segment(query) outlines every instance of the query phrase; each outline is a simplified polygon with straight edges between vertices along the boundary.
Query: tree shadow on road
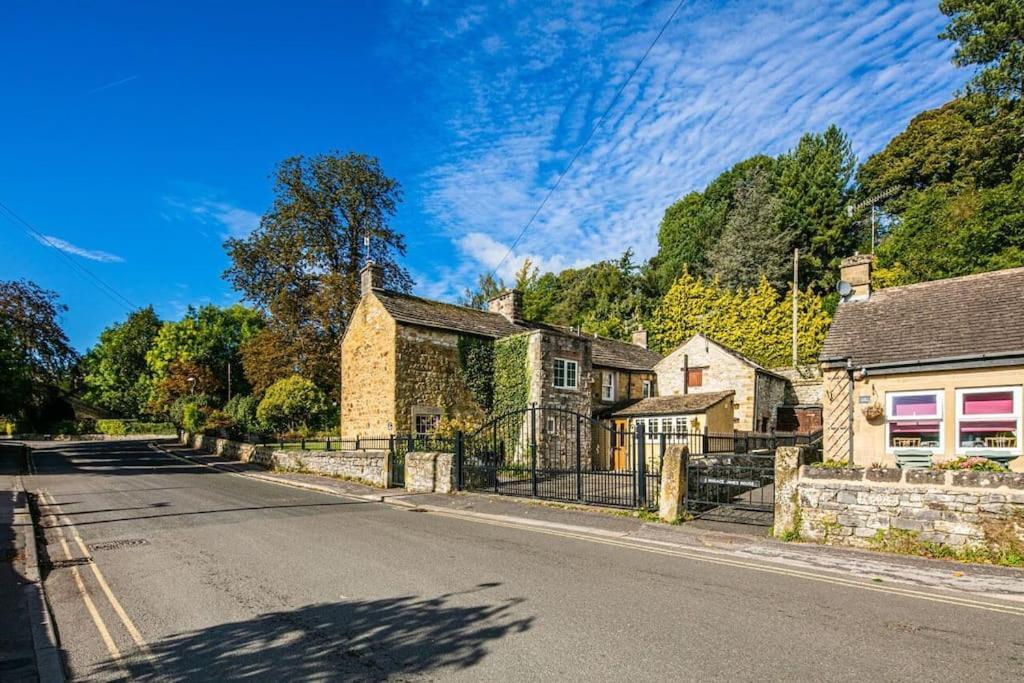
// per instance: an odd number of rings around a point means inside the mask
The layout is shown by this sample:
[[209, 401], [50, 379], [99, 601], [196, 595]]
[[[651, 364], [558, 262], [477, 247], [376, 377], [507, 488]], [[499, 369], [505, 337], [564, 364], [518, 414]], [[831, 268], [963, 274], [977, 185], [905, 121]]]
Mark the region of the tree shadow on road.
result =
[[[514, 614], [522, 598], [482, 603], [473, 595], [501, 584], [489, 583], [465, 591], [428, 598], [413, 596], [316, 604], [292, 610], [264, 614], [247, 621], [228, 623], [177, 635], [150, 645], [155, 667], [133, 658], [130, 675], [135, 680], [216, 680], [237, 679], [279, 681], [286, 680], [376, 680], [434, 677], [440, 669], [471, 669], [488, 655], [488, 643], [531, 629], [533, 618]], [[114, 661], [105, 666], [112, 674], [120, 670]]]

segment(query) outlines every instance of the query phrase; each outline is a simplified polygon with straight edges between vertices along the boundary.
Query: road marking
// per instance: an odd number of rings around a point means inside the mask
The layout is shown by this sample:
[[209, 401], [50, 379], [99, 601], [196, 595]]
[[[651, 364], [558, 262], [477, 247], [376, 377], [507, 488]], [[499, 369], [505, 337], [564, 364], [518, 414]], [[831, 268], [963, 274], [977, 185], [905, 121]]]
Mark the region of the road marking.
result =
[[[155, 666], [155, 662], [147, 644], [139, 631], [113, 592], [95, 561], [89, 564], [94, 576], [108, 600], [111, 606], [123, 624], [137, 646], [148, 660]], [[58, 511], [58, 515], [63, 518], [65, 524], [82, 553], [87, 556], [89, 552], [84, 542], [71, 521], [61, 510], [55, 500], [51, 506]]]
[[[637, 541], [627, 541], [576, 532], [546, 528], [530, 525], [482, 518], [476, 515], [467, 515], [456, 512], [431, 508], [426, 513], [450, 517], [470, 522], [540, 533], [685, 559], [807, 580], [863, 590], [886, 593], [894, 595], [1024, 617], [1024, 608], [1013, 605], [989, 602], [975, 598], [933, 594], [919, 590], [866, 583], [860, 580], [829, 576], [807, 571], [772, 566], [707, 554], [709, 551], [689, 551], [655, 546]], [[151, 444], [154, 449], [175, 459], [209, 468], [222, 473], [289, 487], [311, 489], [263, 477], [251, 477], [244, 473], [233, 472], [162, 450]], [[358, 500], [364, 499], [344, 492], [321, 491], [328, 494]], [[405, 508], [401, 505], [382, 501], [386, 505], [395, 508]]]
[[[123, 670], [122, 655], [112, 637], [103, 619], [87, 591], [77, 565], [71, 565], [71, 571], [78, 591], [110, 655]], [[54, 526], [55, 530], [67, 560], [72, 560], [72, 554], [63, 532], [59, 526]], [[49, 506], [45, 493], [41, 490], [38, 495], [44, 504]], [[59, 523], [56, 515], [48, 512], [47, 516], [53, 517]]]

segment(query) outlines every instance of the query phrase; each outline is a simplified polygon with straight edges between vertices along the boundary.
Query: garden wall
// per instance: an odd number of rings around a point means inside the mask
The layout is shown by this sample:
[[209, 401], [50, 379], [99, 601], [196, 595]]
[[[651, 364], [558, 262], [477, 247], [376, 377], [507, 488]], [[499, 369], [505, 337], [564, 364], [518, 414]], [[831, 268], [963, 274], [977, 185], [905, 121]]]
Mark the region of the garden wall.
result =
[[836, 469], [814, 468], [800, 463], [802, 448], [780, 448], [777, 459], [775, 535], [863, 547], [877, 547], [895, 535], [921, 542], [942, 544], [950, 547], [990, 546], [994, 543], [1024, 543], [1024, 474], [1011, 472], [875, 469]]
[[338, 451], [316, 451], [280, 450], [273, 447], [248, 444], [197, 434], [185, 434], [184, 444], [196, 449], [211, 452], [221, 456], [255, 464], [267, 468], [343, 478], [358, 481], [382, 488], [387, 487], [389, 459], [387, 451], [378, 450]]

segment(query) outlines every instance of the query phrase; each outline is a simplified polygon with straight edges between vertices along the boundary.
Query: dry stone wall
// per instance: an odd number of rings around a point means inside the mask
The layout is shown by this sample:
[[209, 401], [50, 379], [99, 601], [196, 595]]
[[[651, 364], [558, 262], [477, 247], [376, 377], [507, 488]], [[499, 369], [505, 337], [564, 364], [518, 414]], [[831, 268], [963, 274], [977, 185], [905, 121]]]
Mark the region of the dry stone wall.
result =
[[872, 540], [892, 529], [910, 532], [919, 540], [954, 546], [985, 542], [994, 524], [1004, 525], [1019, 520], [1016, 533], [1024, 540], [1024, 474], [1007, 472], [946, 471], [889, 469], [849, 470], [818, 469], [802, 466], [795, 487], [788, 487], [782, 494], [795, 490], [800, 537], [812, 540], [866, 547], [872, 545]]
[[252, 463], [270, 469], [300, 472], [353, 480], [384, 488], [388, 485], [388, 471], [389, 463], [388, 452], [379, 450], [353, 451], [315, 451], [281, 450], [272, 447], [241, 443], [219, 438], [196, 434], [186, 436], [184, 442], [193, 448], [210, 452], [224, 457]]

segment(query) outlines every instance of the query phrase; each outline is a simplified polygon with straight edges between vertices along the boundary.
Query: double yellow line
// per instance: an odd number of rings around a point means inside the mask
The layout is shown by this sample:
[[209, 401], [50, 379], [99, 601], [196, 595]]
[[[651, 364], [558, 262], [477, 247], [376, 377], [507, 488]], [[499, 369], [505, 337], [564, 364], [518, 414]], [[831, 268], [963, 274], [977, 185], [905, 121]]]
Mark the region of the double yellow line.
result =
[[[88, 561], [88, 565], [96, 582], [100, 587], [107, 600], [145, 660], [156, 669], [155, 659], [137, 627], [113, 592], [95, 561]], [[78, 564], [70, 564], [71, 572], [79, 594], [112, 659], [124, 670], [125, 666], [122, 653], [113, 638], [110, 630], [89, 593]], [[73, 541], [81, 553], [81, 558], [90, 558], [89, 550], [73, 524], [61, 510], [58, 504], [40, 490], [38, 495], [41, 503], [47, 507], [47, 511], [42, 515], [50, 517], [56, 523], [51, 527], [57, 536], [66, 559], [72, 563], [75, 559], [61, 524], [62, 520]]]

